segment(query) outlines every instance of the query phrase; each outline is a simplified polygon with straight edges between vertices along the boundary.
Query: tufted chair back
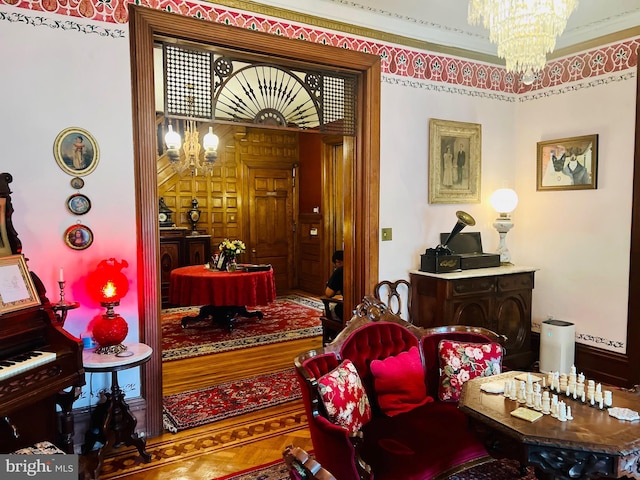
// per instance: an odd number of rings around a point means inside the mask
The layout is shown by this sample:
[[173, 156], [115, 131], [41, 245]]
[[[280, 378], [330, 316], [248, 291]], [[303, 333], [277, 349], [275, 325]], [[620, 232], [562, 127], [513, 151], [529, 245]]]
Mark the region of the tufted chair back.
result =
[[362, 326], [352, 332], [344, 342], [340, 350], [340, 358], [345, 359], [350, 359], [357, 369], [370, 400], [374, 399], [373, 381], [370, 366], [372, 360], [383, 359], [408, 350], [414, 346], [418, 346], [419, 342], [418, 338], [400, 324], [380, 321]]

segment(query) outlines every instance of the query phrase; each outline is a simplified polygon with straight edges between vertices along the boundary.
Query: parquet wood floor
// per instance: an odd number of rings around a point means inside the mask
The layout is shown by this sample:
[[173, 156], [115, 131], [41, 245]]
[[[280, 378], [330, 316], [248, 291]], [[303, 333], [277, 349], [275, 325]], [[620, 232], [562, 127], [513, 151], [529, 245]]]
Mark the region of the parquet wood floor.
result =
[[147, 450], [152, 456], [152, 461], [147, 464], [143, 463], [135, 448], [122, 447], [114, 455], [107, 458], [101, 472], [100, 479], [161, 480], [209, 480], [277, 460], [282, 459], [282, 452], [287, 445], [294, 444], [308, 451], [312, 450], [312, 445], [302, 402], [298, 401], [201, 427], [187, 430], [176, 434], [166, 433], [147, 442]]
[[[160, 480], [210, 480], [277, 460], [282, 459], [282, 452], [288, 444], [293, 444], [309, 451], [313, 450], [302, 401], [296, 401], [173, 434], [168, 432], [158, 437], [147, 440], [147, 450], [152, 456], [152, 461], [147, 464], [142, 462], [136, 449], [132, 447], [121, 447], [107, 456], [99, 479]], [[303, 351], [322, 347], [321, 337], [295, 341], [169, 362], [163, 365], [163, 391], [165, 395], [201, 388], [223, 382], [281, 370], [292, 366], [294, 357]]]

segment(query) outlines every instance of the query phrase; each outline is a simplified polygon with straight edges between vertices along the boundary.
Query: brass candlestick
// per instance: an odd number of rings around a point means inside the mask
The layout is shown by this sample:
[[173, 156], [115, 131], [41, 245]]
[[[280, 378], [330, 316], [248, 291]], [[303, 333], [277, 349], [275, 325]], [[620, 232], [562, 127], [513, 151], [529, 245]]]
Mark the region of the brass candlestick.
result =
[[79, 302], [75, 302], [67, 303], [65, 299], [65, 281], [58, 281], [60, 292], [60, 298], [58, 303], [51, 305], [54, 312], [56, 319], [61, 326], [64, 326], [69, 309], [70, 311], [79, 307]]
[[60, 292], [60, 299], [58, 303], [58, 305], [62, 305], [61, 306], [66, 304], [65, 299], [65, 295], [64, 291], [65, 287], [65, 281], [58, 281], [59, 288]]

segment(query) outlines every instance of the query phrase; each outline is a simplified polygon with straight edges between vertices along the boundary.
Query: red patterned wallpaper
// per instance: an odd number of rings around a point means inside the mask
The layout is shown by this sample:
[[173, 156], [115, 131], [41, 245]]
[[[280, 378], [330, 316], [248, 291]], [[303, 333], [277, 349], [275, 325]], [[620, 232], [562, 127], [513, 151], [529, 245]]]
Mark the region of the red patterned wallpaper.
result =
[[[514, 74], [509, 73], [502, 67], [460, 58], [447, 56], [345, 35], [308, 26], [293, 24], [284, 20], [276, 19], [214, 5], [210, 3], [185, 0], [136, 0], [130, 3], [215, 22], [338, 47], [379, 55], [382, 60], [382, 72], [413, 80], [440, 82], [447, 84], [509, 94], [523, 94], [628, 70], [636, 67], [640, 37], [600, 47], [571, 56], [549, 62], [531, 86], [522, 85]], [[34, 11], [46, 12], [109, 23], [124, 24], [128, 18], [128, 2], [124, 0], [0, 0], [0, 3]]]

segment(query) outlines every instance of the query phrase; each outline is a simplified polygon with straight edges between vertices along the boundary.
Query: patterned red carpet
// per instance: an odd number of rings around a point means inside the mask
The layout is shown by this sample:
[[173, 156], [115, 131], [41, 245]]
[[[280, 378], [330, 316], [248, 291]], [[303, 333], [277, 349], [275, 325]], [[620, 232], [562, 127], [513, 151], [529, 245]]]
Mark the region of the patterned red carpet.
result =
[[[475, 466], [455, 475], [450, 476], [448, 480], [534, 480], [536, 479], [533, 469], [528, 467], [524, 475], [520, 473], [519, 463], [512, 460], [495, 460], [487, 463]], [[221, 477], [214, 480], [289, 480], [288, 470], [283, 462], [278, 462], [261, 466], [251, 470], [234, 474], [229, 476]]]
[[292, 401], [300, 398], [300, 391], [293, 368], [283, 371], [221, 384], [211, 388], [191, 391], [167, 396], [163, 399], [165, 426], [168, 430], [173, 432], [203, 425], [227, 418]]
[[264, 315], [263, 319], [239, 317], [235, 322], [234, 329], [230, 332], [222, 325], [206, 320], [189, 324], [189, 328], [182, 329], [181, 320], [184, 315], [196, 315], [200, 309], [196, 307], [190, 307], [167, 309], [162, 312], [162, 327], [163, 361], [167, 361], [233, 350], [247, 347], [321, 335], [322, 330], [319, 318], [321, 311], [311, 302], [307, 302], [307, 306], [287, 298], [279, 297], [276, 301], [266, 306], [248, 307], [249, 310], [259, 309]]

